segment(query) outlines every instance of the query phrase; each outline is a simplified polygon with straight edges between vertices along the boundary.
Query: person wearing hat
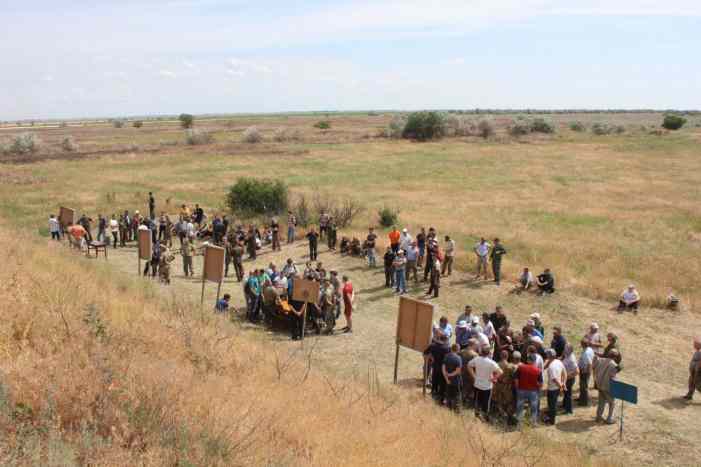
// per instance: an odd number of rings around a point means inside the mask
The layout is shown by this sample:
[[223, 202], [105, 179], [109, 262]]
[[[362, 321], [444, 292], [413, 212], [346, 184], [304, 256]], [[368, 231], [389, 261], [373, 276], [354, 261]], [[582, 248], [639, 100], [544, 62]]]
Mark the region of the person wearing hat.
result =
[[559, 395], [565, 392], [566, 387], [567, 373], [563, 363], [557, 358], [555, 350], [551, 349], [546, 349], [546, 355], [545, 370], [547, 377], [547, 402], [548, 408], [546, 424], [554, 425], [556, 421], [557, 409]]
[[637, 314], [640, 300], [640, 296], [634, 285], [630, 284], [621, 294], [619, 302], [617, 309], [620, 312], [628, 310], [632, 310], [634, 314]]
[[599, 327], [597, 323], [593, 322], [590, 326], [588, 333], [585, 335], [585, 339], [589, 342], [590, 347], [594, 350], [595, 353], [601, 350], [603, 346], [601, 334], [599, 332]]
[[406, 294], [406, 267], [407, 259], [406, 261], [404, 250], [400, 249], [397, 253], [392, 264], [395, 275], [396, 293], [402, 294]]
[[456, 324], [455, 333], [456, 338], [456, 342], [459, 346], [462, 351], [467, 348], [470, 339], [469, 326], [466, 320], [461, 320]]
[[540, 314], [536, 312], [535, 312], [530, 315], [530, 319], [533, 320], [534, 324], [534, 328], [539, 331], [542, 337], [544, 338], [545, 333], [543, 324], [542, 323]]
[[392, 229], [388, 235], [389, 240], [391, 249], [395, 254], [398, 252], [400, 243], [401, 233], [397, 230], [396, 226], [393, 226]]

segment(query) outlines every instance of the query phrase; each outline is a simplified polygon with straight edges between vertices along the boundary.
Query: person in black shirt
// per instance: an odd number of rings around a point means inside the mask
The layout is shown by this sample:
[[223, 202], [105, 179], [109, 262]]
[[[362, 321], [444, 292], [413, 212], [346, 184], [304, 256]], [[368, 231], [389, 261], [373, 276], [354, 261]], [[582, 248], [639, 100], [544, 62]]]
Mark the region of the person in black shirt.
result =
[[273, 217], [271, 220], [272, 243], [272, 250], [277, 251], [281, 250], [279, 238], [279, 223], [277, 218]]
[[442, 369], [445, 357], [450, 352], [450, 348], [447, 336], [440, 331], [429, 346], [424, 352], [424, 356], [427, 360], [427, 363], [431, 365], [432, 369], [431, 381], [432, 395], [437, 402], [442, 403], [445, 397], [446, 391], [446, 381]]
[[152, 220], [156, 219], [155, 218], [155, 199], [152, 192], [149, 192], [148, 207], [149, 205], [149, 218]]
[[460, 346], [454, 343], [451, 347], [451, 352], [444, 357], [442, 368], [443, 376], [447, 383], [446, 390], [446, 405], [452, 410], [459, 413], [462, 401], [461, 391], [462, 383], [462, 368], [463, 364], [462, 359], [458, 353]]
[[421, 227], [420, 231], [416, 237], [417, 246], [419, 251], [417, 262], [417, 268], [420, 269], [423, 267], [423, 260], [425, 255], [426, 245], [426, 235], [425, 228]]
[[309, 259], [316, 262], [317, 256], [317, 250], [319, 234], [315, 230], [312, 226], [310, 230], [306, 236], [308, 240], [309, 244]]
[[494, 276], [494, 280], [497, 286], [500, 285], [500, 276], [502, 256], [506, 254], [506, 250], [500, 242], [499, 238], [495, 238], [493, 247], [490, 253], [490, 257], [492, 264], [492, 268]]
[[497, 305], [494, 313], [489, 314], [489, 319], [492, 323], [497, 334], [501, 328], [506, 324], [507, 318], [503, 311], [503, 306]]
[[554, 283], [554, 278], [550, 270], [546, 268], [543, 273], [537, 276], [537, 283], [539, 290], [539, 294], [551, 294], [555, 292]]
[[194, 214], [194, 219], [195, 223], [199, 225], [203, 222], [204, 218], [204, 213], [203, 209], [197, 204], [195, 205]]
[[393, 263], [395, 258], [395, 254], [390, 246], [388, 246], [386, 252], [383, 257], [384, 263], [384, 268], [386, 283], [386, 287], [394, 287], [394, 278]]
[[562, 358], [567, 342], [566, 338], [562, 334], [561, 327], [557, 326], [553, 328], [553, 338], [551, 342], [551, 347], [556, 353], [556, 358]]
[[327, 242], [329, 250], [336, 251], [337, 235], [337, 227], [335, 222], [332, 217], [329, 217], [327, 227]]
[[371, 227], [368, 234], [366, 238], [365, 247], [367, 255], [369, 267], [376, 268], [376, 259], [375, 254], [376, 240], [377, 236], [374, 232], [374, 229]]

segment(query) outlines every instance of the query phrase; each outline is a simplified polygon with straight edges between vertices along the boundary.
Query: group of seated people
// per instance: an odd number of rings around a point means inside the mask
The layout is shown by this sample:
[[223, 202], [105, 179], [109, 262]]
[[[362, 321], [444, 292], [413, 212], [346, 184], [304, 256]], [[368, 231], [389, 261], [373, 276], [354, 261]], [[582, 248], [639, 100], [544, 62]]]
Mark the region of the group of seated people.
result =
[[[529, 404], [531, 425], [541, 422], [555, 424], [558, 412], [573, 413], [573, 387], [579, 379], [579, 406], [589, 406], [589, 388], [592, 378], [600, 391], [597, 412], [597, 421], [611, 423], [613, 411], [613, 400], [603, 390], [608, 388], [608, 378], [613, 378], [622, 368], [617, 336], [608, 332], [605, 342], [596, 322], [592, 324], [579, 342], [581, 349], [578, 356], [573, 345], [568, 342], [561, 327], [553, 326], [550, 344], [545, 344], [546, 331], [539, 313], [533, 313], [521, 329], [513, 329], [502, 307], [498, 306], [493, 313], [473, 314], [471, 306], [466, 306], [453, 327], [444, 315], [434, 326], [432, 341], [424, 354], [429, 371], [432, 395], [437, 402], [457, 411], [462, 407], [473, 407], [478, 416], [487, 420], [495, 416], [508, 424], [521, 424], [524, 407]], [[547, 395], [547, 409], [545, 415], [540, 415], [540, 395]], [[603, 417], [606, 404], [609, 410], [607, 418]]]
[[555, 292], [555, 283], [554, 276], [548, 267], [534, 279], [533, 275], [526, 266], [518, 277], [518, 281], [512, 293], [520, 294], [524, 292], [534, 292], [540, 295], [547, 294], [551, 294]]

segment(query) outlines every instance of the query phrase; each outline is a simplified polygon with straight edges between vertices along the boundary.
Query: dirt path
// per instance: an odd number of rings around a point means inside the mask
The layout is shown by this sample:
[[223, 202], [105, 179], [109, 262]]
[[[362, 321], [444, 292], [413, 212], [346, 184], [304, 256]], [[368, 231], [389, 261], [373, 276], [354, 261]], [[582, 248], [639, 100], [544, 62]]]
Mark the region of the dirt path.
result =
[[[686, 390], [687, 367], [694, 333], [699, 332], [699, 317], [687, 311], [673, 313], [654, 309], [642, 309], [638, 316], [617, 314], [609, 304], [579, 297], [562, 291], [551, 297], [542, 298], [529, 295], [515, 296], [507, 293], [511, 286], [474, 281], [465, 273], [456, 273], [444, 281], [440, 299], [432, 301], [437, 305], [437, 317], [444, 313], [453, 322], [466, 303], [479, 311], [493, 310], [496, 304], [502, 304], [515, 327], [521, 327], [531, 312], [540, 311], [546, 328], [546, 342], [550, 342], [552, 325], [562, 325], [569, 342], [578, 343], [591, 321], [598, 321], [603, 332], [614, 331], [619, 335], [625, 366], [618, 379], [639, 386], [639, 405], [625, 407], [625, 441], [618, 443], [618, 426], [594, 425], [595, 408], [576, 409], [574, 416], [560, 416], [556, 426], [539, 428], [549, 437], [577, 443], [584, 449], [597, 455], [623, 459], [636, 465], [698, 465], [701, 454], [698, 431], [701, 426], [701, 402], [686, 403], [679, 398]], [[342, 257], [321, 246], [319, 256], [327, 270], [333, 269], [350, 276], [357, 292], [357, 311], [354, 315], [354, 333], [320, 337], [315, 347], [317, 364], [339, 374], [363, 377], [375, 369], [381, 383], [392, 384], [395, 322], [399, 298], [385, 286], [382, 268], [370, 269], [360, 259]], [[201, 281], [183, 278], [180, 257], [171, 266], [173, 285], [158, 287], [164, 295], [199, 300]], [[299, 264], [307, 260], [306, 243], [298, 242], [292, 246], [284, 246], [282, 252], [272, 253], [267, 247], [255, 262], [243, 262], [246, 270], [265, 266], [271, 262], [280, 265], [290, 256]], [[420, 395], [418, 381], [421, 371], [421, 355], [402, 348], [399, 369], [400, 384]], [[109, 251], [109, 265], [126, 274], [134, 275], [138, 266], [134, 247]], [[272, 332], [245, 323], [243, 327], [275, 343], [277, 349], [291, 352], [299, 349], [300, 344], [289, 340], [288, 334]], [[230, 275], [223, 286], [223, 292], [230, 293], [236, 306], [244, 304], [242, 288]], [[205, 307], [212, 307], [216, 296], [216, 285], [208, 284], [205, 295]], [[427, 290], [425, 283], [414, 287], [410, 282], [410, 295], [419, 297]], [[195, 259], [195, 273], [201, 272], [201, 256]], [[312, 336], [306, 345], [317, 338]]]

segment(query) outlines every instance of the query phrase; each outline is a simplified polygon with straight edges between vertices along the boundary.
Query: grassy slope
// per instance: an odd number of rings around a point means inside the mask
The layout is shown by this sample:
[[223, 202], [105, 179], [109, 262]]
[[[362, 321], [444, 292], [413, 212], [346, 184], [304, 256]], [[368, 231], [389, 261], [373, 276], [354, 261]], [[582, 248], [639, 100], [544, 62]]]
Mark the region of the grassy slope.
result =
[[100, 263], [83, 261], [57, 246], [34, 240], [17, 241], [17, 231], [1, 227], [0, 254], [5, 260], [0, 276], [3, 300], [0, 305], [4, 323], [0, 332], [0, 463], [7, 465], [446, 465], [524, 465], [538, 459], [538, 465], [592, 465], [574, 447], [547, 442], [532, 435], [496, 435], [477, 424], [464, 425], [462, 420], [379, 383], [372, 375], [367, 383], [330, 377], [314, 367], [313, 347], [295, 355], [277, 351], [271, 343], [253, 339], [228, 322], [189, 305], [187, 300], [158, 301], [154, 288], [116, 273]]

